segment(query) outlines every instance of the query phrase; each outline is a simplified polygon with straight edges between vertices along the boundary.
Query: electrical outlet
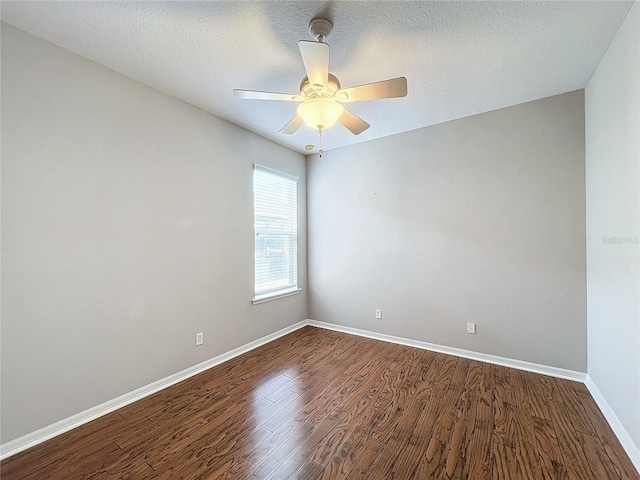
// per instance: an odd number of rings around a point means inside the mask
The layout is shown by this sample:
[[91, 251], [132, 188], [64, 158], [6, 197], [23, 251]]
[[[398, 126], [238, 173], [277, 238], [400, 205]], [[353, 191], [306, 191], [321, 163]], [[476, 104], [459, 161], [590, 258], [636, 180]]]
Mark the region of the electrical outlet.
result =
[[376, 309], [375, 314], [375, 318], [378, 319], [382, 319], [382, 310], [380, 309]]
[[203, 344], [204, 340], [204, 334], [201, 332], [196, 334], [196, 346], [201, 345]]
[[476, 332], [476, 324], [474, 323], [467, 323], [467, 333], [471, 334], [475, 334]]

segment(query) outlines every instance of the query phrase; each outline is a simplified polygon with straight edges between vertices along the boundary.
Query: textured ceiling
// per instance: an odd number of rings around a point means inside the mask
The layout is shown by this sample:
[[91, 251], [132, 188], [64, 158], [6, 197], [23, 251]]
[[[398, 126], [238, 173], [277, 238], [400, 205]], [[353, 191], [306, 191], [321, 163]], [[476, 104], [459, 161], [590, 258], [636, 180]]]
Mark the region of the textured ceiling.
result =
[[2, 20], [42, 38], [239, 125], [304, 154], [304, 144], [318, 144], [318, 134], [306, 126], [290, 137], [276, 132], [295, 115], [296, 103], [234, 99], [232, 89], [237, 88], [297, 93], [304, 69], [296, 41], [309, 40], [308, 23], [314, 16], [325, 16], [334, 22], [334, 30], [326, 41], [331, 47], [330, 71], [347, 87], [400, 76], [408, 77], [408, 97], [350, 104], [348, 108], [371, 124], [371, 128], [356, 137], [338, 124], [324, 133], [323, 146], [327, 150], [582, 88], [587, 83], [633, 2], [599, 1], [504, 2], [350, 1], [317, 2], [313, 1], [109, 2], [73, 1], [23, 2], [1, 1]]

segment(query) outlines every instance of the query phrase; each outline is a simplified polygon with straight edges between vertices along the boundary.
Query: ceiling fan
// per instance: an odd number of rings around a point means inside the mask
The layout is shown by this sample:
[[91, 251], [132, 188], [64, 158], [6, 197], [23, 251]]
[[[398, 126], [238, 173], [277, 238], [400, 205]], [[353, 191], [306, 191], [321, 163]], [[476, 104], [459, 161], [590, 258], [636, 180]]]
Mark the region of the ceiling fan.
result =
[[293, 134], [305, 123], [320, 132], [338, 122], [357, 136], [371, 126], [368, 123], [345, 108], [342, 103], [402, 97], [407, 96], [407, 78], [401, 77], [343, 89], [337, 77], [329, 73], [329, 56], [330, 46], [323, 42], [331, 32], [333, 24], [325, 18], [314, 18], [309, 25], [309, 30], [315, 41], [298, 41], [302, 58], [307, 75], [302, 80], [299, 93], [292, 94], [234, 89], [235, 98], [259, 100], [275, 100], [301, 102], [297, 109], [297, 115], [282, 128], [278, 133]]

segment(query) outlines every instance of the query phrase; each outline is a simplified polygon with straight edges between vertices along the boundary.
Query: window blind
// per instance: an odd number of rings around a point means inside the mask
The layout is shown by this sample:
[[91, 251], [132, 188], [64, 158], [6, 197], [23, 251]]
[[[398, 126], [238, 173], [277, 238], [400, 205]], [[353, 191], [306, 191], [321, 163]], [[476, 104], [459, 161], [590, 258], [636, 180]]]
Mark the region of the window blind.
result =
[[253, 184], [254, 196], [255, 263], [255, 297], [274, 296], [297, 288], [297, 177], [256, 164], [254, 168]]

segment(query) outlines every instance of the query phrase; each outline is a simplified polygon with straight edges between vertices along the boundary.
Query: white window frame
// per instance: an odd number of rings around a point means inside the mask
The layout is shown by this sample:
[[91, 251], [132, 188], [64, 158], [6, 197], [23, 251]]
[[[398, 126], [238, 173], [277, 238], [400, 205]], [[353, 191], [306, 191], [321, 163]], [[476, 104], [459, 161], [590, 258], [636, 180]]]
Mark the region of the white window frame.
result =
[[[254, 296], [251, 303], [257, 304], [296, 294], [301, 291], [298, 284], [298, 220], [297, 216], [298, 208], [298, 177], [258, 164], [254, 164], [253, 182], [254, 202]], [[285, 216], [285, 224], [291, 225], [291, 220], [296, 227], [288, 233], [281, 234], [289, 237], [289, 248], [284, 248], [284, 254], [289, 257], [287, 263], [289, 270], [289, 277], [285, 283], [279, 282], [272, 282], [271, 288], [266, 283], [259, 284], [258, 255], [256, 241], [259, 235], [259, 217], [269, 215], [260, 211], [265, 207], [257, 204], [256, 187], [256, 172], [275, 176], [294, 182], [295, 186], [295, 203], [292, 216], [290, 206], [281, 214]]]

